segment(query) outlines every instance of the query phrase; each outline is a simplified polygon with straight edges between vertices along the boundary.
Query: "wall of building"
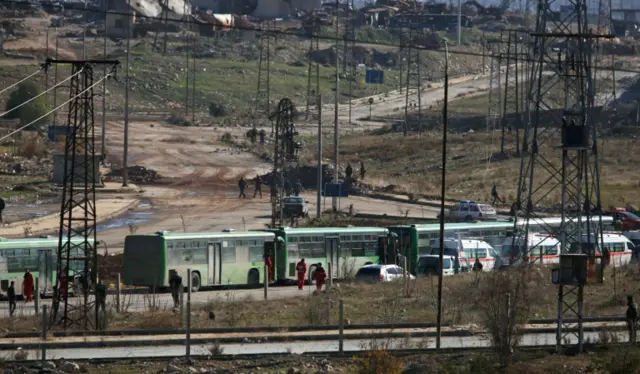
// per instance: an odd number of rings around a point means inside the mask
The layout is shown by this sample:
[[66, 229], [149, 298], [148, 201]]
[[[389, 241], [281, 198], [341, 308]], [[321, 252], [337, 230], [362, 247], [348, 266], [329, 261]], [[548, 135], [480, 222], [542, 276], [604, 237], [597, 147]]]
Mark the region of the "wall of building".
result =
[[106, 17], [107, 29], [107, 36], [113, 38], [127, 38], [127, 22], [132, 22], [129, 26], [129, 36], [133, 35], [135, 19], [135, 15], [129, 16], [125, 15], [120, 12], [109, 12]]

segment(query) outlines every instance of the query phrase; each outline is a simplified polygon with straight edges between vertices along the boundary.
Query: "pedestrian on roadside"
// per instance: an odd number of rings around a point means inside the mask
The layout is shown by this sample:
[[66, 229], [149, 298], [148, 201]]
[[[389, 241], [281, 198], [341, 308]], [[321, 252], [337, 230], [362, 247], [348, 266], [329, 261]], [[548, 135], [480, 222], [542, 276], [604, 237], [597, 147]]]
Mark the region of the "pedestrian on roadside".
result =
[[15, 282], [11, 281], [10, 285], [8, 288], [7, 292], [9, 304], [9, 311], [11, 317], [14, 313], [16, 308], [16, 299], [15, 286]]
[[260, 140], [260, 144], [264, 144], [265, 142], [266, 131], [263, 129], [261, 130], [260, 130], [259, 134]]
[[364, 180], [366, 172], [365, 166], [363, 161], [361, 159], [360, 164], [360, 172], [361, 180]]
[[346, 168], [345, 173], [347, 180], [350, 180], [352, 176], [353, 172], [353, 169], [350, 163], [348, 163]]
[[5, 207], [5, 202], [0, 196], [0, 223], [3, 223], [2, 213]]
[[315, 271], [316, 289], [317, 292], [321, 292], [321, 291], [326, 279], [326, 273], [321, 263], [318, 263], [317, 267]]
[[262, 199], [262, 180], [260, 176], [258, 174], [255, 179], [255, 189], [253, 197], [255, 198], [258, 193], [260, 194], [260, 198]]
[[304, 257], [297, 263], [296, 268], [298, 285], [298, 289], [301, 290], [303, 289], [307, 268]]
[[239, 198], [246, 198], [244, 191], [246, 188], [248, 184], [244, 178], [245, 177], [241, 177], [238, 183], [239, 189], [240, 191]]
[[169, 284], [171, 288], [171, 291], [174, 304], [174, 308], [178, 308], [180, 305], [180, 293], [182, 286], [182, 278], [177, 271], [173, 270], [170, 276]]
[[626, 321], [628, 330], [629, 338], [630, 343], [635, 344], [636, 340], [636, 334], [638, 319], [638, 315], [636, 306], [631, 295], [627, 296], [627, 305], [628, 307], [626, 313]]
[[476, 257], [473, 267], [473, 271], [476, 272], [480, 272], [483, 270], [483, 266], [479, 259], [479, 258]]
[[30, 270], [26, 270], [26, 271], [23, 278], [23, 294], [25, 297], [25, 303], [27, 303], [34, 300], [34, 280], [33, 276], [30, 272]]
[[102, 280], [100, 279], [97, 284], [95, 288], [96, 302], [96, 308], [98, 309], [102, 309], [103, 313], [106, 309], [106, 296], [107, 290], [105, 285], [104, 285]]
[[503, 203], [503, 201], [499, 196], [497, 191], [497, 187], [494, 183], [491, 192], [491, 193], [493, 200], [492, 206], [493, 205], [497, 204], [495, 203], [498, 202]]

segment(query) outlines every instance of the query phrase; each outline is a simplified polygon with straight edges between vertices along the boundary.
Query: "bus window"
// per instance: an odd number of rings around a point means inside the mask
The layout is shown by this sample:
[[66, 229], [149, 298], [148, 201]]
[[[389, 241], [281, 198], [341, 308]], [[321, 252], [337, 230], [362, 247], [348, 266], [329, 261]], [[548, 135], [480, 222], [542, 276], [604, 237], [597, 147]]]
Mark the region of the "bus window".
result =
[[249, 256], [249, 262], [261, 262], [263, 261], [264, 249], [260, 247], [250, 247], [248, 252]]
[[227, 248], [222, 248], [221, 255], [221, 259], [222, 263], [235, 263], [236, 261], [236, 252], [235, 247], [225, 247]]

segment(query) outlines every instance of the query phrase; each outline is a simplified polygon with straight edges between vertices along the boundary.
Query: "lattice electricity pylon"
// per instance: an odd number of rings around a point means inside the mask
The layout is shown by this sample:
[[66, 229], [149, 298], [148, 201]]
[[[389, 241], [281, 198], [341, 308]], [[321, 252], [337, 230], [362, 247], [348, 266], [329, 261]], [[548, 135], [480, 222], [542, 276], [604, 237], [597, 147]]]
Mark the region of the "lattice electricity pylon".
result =
[[261, 28], [258, 32], [260, 55], [258, 69], [258, 78], [255, 103], [255, 114], [262, 112], [270, 116], [270, 78], [271, 52], [275, 44], [276, 39], [275, 28], [275, 21], [266, 21], [262, 23]]
[[283, 226], [284, 219], [283, 214], [283, 199], [286, 192], [285, 185], [285, 169], [292, 170], [297, 167], [298, 159], [298, 152], [301, 146], [295, 139], [298, 133], [293, 122], [295, 118], [296, 109], [290, 98], [284, 98], [279, 102], [276, 112], [269, 118], [273, 121], [275, 118], [274, 159], [274, 166], [270, 188], [271, 192], [272, 214], [272, 227], [279, 227]]
[[[486, 125], [488, 133], [490, 131], [492, 140], [496, 128], [501, 122], [502, 111], [501, 98], [502, 85], [501, 84], [501, 42], [498, 40], [492, 40], [488, 42], [488, 47], [490, 51], [489, 71], [490, 77], [489, 84], [488, 107], [488, 112]], [[494, 151], [492, 148], [490, 156]]]
[[[529, 243], [529, 222], [540, 217], [540, 207], [561, 201], [561, 222], [558, 228], [544, 227], [543, 231], [556, 237], [560, 241], [561, 253], [585, 253], [594, 264], [599, 246], [602, 241], [602, 211], [600, 198], [596, 124], [593, 118], [595, 87], [594, 70], [591, 64], [597, 39], [610, 36], [591, 33], [587, 20], [587, 8], [585, 0], [569, 0], [570, 6], [564, 7], [568, 11], [560, 18], [551, 10], [559, 6], [552, 0], [539, 0], [536, 29], [533, 35], [533, 59], [530, 79], [531, 85], [529, 97], [532, 120], [525, 130], [525, 140], [528, 144], [527, 151], [522, 153], [520, 174], [515, 208], [522, 211], [525, 226], [521, 255], [524, 262], [531, 263], [542, 257], [541, 243]], [[564, 298], [564, 294], [574, 292], [568, 285], [559, 295], [558, 347], [562, 346], [561, 336], [566, 332], [565, 313], [574, 313], [579, 331], [582, 331], [582, 308], [573, 308]], [[543, 151], [552, 147], [557, 148], [562, 152]], [[578, 339], [581, 348], [582, 336], [579, 332]]]
[[409, 29], [408, 41], [408, 45], [406, 49], [406, 68], [405, 101], [405, 119], [404, 134], [406, 137], [409, 124], [409, 108], [412, 107], [417, 109], [417, 122], [421, 132], [423, 129], [421, 103], [421, 72], [420, 49], [413, 47], [415, 35], [413, 29]]
[[[596, 40], [595, 54], [593, 64], [598, 73], [594, 77], [594, 86], [599, 87], [598, 94], [591, 96], [595, 99], [594, 107], [599, 107], [603, 109], [594, 114], [598, 117], [594, 118], [601, 124], [608, 122], [609, 113], [616, 110], [615, 106], [616, 100], [615, 58], [614, 51], [615, 46], [612, 39], [606, 39], [600, 38]], [[598, 3], [593, 5], [599, 7], [598, 18], [598, 25], [596, 33], [612, 34], [612, 0], [591, 0]]]
[[[110, 64], [115, 69], [118, 61], [60, 61], [52, 60], [54, 64], [71, 64], [72, 68], [70, 84], [70, 92], [71, 100], [68, 109], [68, 134], [65, 141], [65, 160], [57, 258], [57, 277], [52, 306], [51, 325], [62, 325], [65, 330], [74, 325], [86, 330], [99, 327], [98, 310], [89, 298], [89, 280], [95, 283], [97, 272], [95, 186], [99, 182], [98, 161], [95, 150], [94, 119], [93, 66], [97, 64]], [[77, 276], [81, 277], [81, 284], [85, 283], [79, 303], [72, 305], [69, 294], [69, 286]], [[91, 320], [90, 313], [93, 308], [95, 325]]]
[[347, 12], [345, 20], [345, 25], [343, 49], [343, 72], [344, 76], [348, 77], [349, 107], [349, 123], [351, 126], [352, 120], [353, 83], [356, 77], [356, 66], [358, 62], [355, 59], [356, 23], [357, 12], [355, 11], [354, 2], [355, 1], [351, 0], [349, 6], [347, 6]]
[[312, 106], [317, 104], [317, 98], [319, 94], [320, 84], [319, 86], [320, 64], [314, 61], [314, 54], [319, 51], [319, 39], [317, 34], [320, 28], [315, 22], [311, 29], [312, 31], [308, 55], [308, 71], [307, 94], [306, 102], [305, 119], [309, 118], [310, 111]]
[[501, 33], [501, 45], [503, 46], [500, 61], [504, 71], [503, 108], [502, 106], [500, 153], [505, 155], [505, 132], [510, 132], [515, 129], [517, 136], [513, 149], [519, 154], [519, 131], [523, 128], [524, 120], [523, 114], [524, 110], [523, 93], [521, 85], [525, 63], [527, 59], [527, 55], [522, 51], [528, 46], [524, 45], [526, 33], [516, 30], [503, 30]]

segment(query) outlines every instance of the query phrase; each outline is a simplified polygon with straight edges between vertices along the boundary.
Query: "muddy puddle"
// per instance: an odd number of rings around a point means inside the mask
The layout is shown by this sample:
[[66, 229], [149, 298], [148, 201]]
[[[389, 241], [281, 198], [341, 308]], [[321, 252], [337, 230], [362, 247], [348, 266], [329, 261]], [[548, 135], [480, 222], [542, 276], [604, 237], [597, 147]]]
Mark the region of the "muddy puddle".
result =
[[151, 210], [153, 207], [151, 201], [142, 201], [135, 210], [130, 210], [119, 216], [97, 225], [96, 230], [98, 232], [132, 226], [137, 226], [144, 223], [151, 222], [155, 220], [154, 216], [155, 212]]

